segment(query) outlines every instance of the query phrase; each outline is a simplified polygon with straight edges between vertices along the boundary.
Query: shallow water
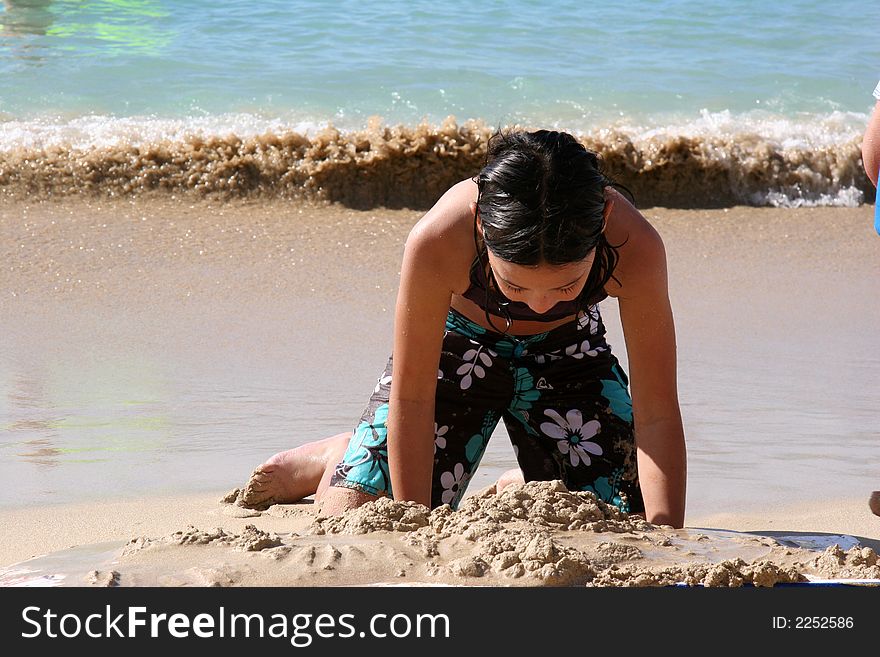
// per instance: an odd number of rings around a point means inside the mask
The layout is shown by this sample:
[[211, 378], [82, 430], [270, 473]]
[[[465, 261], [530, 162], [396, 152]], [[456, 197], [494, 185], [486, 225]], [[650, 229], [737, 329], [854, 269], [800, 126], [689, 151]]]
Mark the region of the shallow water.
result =
[[0, 570], [0, 587], [55, 587], [84, 586], [90, 582], [89, 574], [95, 571], [109, 571], [125, 544], [124, 540], [104, 543], [82, 545], [39, 556], [17, 564], [13, 564]]
[[[859, 148], [878, 76], [873, 36], [880, 14], [876, 3], [840, 0], [831, 12], [814, 0], [769, 4], [756, 0], [687, 2], [683, 0], [637, 0], [621, 4], [513, 1], [502, 6], [393, 0], [380, 3], [265, 0], [257, 5], [242, 0], [173, 2], [162, 0], [6, 0], [0, 4], [0, 188], [22, 195], [99, 193], [118, 196], [148, 189], [314, 196], [313, 182], [326, 198], [359, 207], [428, 207], [449, 185], [480, 166], [482, 140], [465, 136], [462, 151], [423, 135], [402, 139], [374, 130], [369, 150], [349, 134], [378, 123], [411, 132], [424, 123], [435, 130], [450, 116], [462, 125], [473, 119], [490, 128], [515, 125], [565, 130], [581, 136], [602, 155], [611, 174], [636, 192], [643, 203], [681, 207], [718, 207], [735, 203], [762, 205], [857, 205], [875, 194], [861, 169]], [[304, 154], [290, 144], [292, 134], [314, 136], [330, 123], [346, 134], [328, 150], [319, 144]]]
[[693, 116], [700, 110], [742, 112], [765, 108], [782, 116], [868, 110], [877, 74], [873, 39], [879, 13], [874, 3], [839, 0], [832, 11], [814, 0], [796, 0], [772, 6], [758, 0], [702, 0], [698, 10], [684, 0], [636, 0], [624, 4], [514, 1], [498, 7], [454, 0], [440, 5], [422, 0], [389, 0], [378, 5], [344, 0], [330, 4], [309, 0], [253, 2], [192, 0], [184, 4], [157, 0], [5, 0], [0, 7], [0, 117], [70, 117], [94, 114], [121, 117], [213, 117], [245, 113], [297, 123], [334, 121], [354, 128], [376, 113], [395, 123], [442, 120], [448, 114], [497, 122], [558, 123], [580, 129], [621, 117]]
[[[5, 250], [0, 283], [0, 494], [0, 507], [227, 489], [242, 483], [254, 466], [276, 451], [353, 428], [387, 358], [402, 239], [419, 214], [406, 211], [363, 212], [275, 203], [190, 206], [170, 203], [73, 203], [7, 207], [0, 216], [0, 242]], [[679, 392], [689, 448], [689, 515], [866, 495], [878, 485], [880, 450], [877, 431], [880, 371], [876, 334], [880, 275], [868, 236], [869, 211], [860, 209], [764, 210], [741, 208], [726, 212], [649, 212], [667, 243], [679, 348]], [[500, 427], [471, 486], [478, 489], [515, 464], [512, 451]], [[626, 362], [614, 300], [601, 304], [613, 350]]]

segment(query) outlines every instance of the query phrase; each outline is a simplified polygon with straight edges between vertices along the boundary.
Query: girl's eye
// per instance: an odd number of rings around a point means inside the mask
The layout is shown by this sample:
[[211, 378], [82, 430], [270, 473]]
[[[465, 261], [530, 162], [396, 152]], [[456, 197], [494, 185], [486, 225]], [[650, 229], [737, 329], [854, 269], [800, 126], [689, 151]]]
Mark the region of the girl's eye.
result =
[[[576, 285], [572, 285], [565, 288], [561, 288], [559, 291], [564, 294], [568, 294], [574, 291]], [[509, 285], [507, 285], [508, 290], [513, 293], [519, 293], [523, 292], [523, 288], [516, 287]]]

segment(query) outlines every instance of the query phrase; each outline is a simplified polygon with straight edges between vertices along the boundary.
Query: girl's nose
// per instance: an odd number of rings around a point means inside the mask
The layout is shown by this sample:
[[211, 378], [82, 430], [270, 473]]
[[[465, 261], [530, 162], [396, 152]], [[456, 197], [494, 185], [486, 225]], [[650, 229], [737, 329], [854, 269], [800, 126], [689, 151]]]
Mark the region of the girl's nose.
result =
[[556, 303], [555, 299], [549, 295], [540, 295], [532, 298], [527, 301], [527, 305], [534, 311], [539, 314], [542, 314], [550, 310]]

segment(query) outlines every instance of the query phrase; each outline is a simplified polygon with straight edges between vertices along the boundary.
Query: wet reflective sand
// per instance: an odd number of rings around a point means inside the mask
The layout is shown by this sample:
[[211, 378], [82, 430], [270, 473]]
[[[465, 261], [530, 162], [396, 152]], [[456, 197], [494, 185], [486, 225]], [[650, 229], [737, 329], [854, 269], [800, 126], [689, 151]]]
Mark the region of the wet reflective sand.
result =
[[[245, 480], [252, 467], [279, 450], [353, 427], [390, 350], [392, 312], [403, 240], [420, 213], [407, 210], [354, 211], [342, 207], [283, 202], [191, 203], [165, 199], [7, 203], [0, 210], [0, 448], [1, 507], [224, 490]], [[686, 210], [645, 209], [666, 241], [679, 348], [679, 386], [689, 451], [688, 516], [866, 495], [878, 487], [880, 455], [876, 410], [880, 405], [878, 339], [880, 272], [869, 206], [857, 208]], [[501, 429], [492, 441], [473, 488], [487, 484], [515, 461]], [[614, 301], [602, 303], [612, 348], [626, 360]]]

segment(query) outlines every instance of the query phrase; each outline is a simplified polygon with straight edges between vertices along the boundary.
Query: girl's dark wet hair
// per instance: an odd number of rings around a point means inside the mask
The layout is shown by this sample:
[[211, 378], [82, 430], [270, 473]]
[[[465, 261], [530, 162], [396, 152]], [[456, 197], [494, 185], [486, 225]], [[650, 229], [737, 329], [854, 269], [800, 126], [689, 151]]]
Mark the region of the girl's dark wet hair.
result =
[[[482, 227], [482, 248], [475, 229], [478, 256], [475, 266], [484, 266], [485, 250], [506, 261], [521, 265], [563, 265], [583, 260], [595, 249], [595, 258], [580, 298], [584, 311], [592, 298], [611, 280], [619, 257], [616, 247], [608, 243], [603, 233], [606, 186], [621, 188], [631, 200], [630, 192], [601, 173], [598, 155], [588, 150], [571, 135], [563, 132], [541, 130], [534, 132], [513, 131], [497, 133], [489, 140], [486, 164], [476, 179], [479, 189], [477, 207]], [[495, 302], [504, 312], [505, 302]]]

